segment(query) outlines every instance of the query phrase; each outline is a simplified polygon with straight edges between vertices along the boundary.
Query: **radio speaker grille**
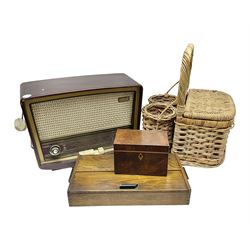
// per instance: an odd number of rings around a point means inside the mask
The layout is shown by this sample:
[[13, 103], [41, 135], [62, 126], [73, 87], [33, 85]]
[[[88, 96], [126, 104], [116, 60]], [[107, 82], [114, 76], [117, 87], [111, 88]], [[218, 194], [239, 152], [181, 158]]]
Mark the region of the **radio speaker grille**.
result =
[[132, 114], [134, 98], [134, 92], [120, 92], [118, 93], [98, 94], [67, 98], [43, 102], [31, 104], [31, 107], [38, 132], [41, 141], [45, 141], [53, 139], [66, 137], [81, 134], [132, 125]]

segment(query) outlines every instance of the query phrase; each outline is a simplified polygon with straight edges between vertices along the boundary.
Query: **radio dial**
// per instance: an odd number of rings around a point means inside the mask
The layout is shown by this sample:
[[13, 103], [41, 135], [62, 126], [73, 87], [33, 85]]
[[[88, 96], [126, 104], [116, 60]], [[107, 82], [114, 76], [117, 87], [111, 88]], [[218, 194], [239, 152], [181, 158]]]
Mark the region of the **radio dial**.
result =
[[55, 156], [56, 156], [60, 155], [61, 151], [61, 149], [59, 145], [54, 145], [50, 147], [50, 152], [49, 150], [50, 155]]

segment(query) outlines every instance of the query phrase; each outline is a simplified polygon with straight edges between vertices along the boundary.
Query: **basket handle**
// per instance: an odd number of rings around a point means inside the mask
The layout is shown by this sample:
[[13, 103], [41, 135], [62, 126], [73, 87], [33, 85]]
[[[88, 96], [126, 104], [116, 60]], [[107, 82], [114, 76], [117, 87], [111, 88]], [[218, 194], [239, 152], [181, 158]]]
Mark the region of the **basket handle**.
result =
[[183, 55], [181, 68], [180, 77], [180, 82], [178, 90], [177, 103], [177, 116], [182, 116], [182, 115], [184, 112], [185, 105], [187, 92], [188, 92], [190, 77], [192, 67], [192, 63], [194, 50], [194, 45], [190, 43], [186, 48]]
[[172, 85], [168, 91], [163, 95], [166, 96], [167, 96], [170, 91], [178, 84], [179, 84], [179, 81], [176, 82], [176, 83]]
[[175, 101], [175, 100], [168, 105], [166, 107], [158, 116], [158, 119], [162, 119], [161, 118], [166, 111], [172, 106], [173, 106], [173, 105]]

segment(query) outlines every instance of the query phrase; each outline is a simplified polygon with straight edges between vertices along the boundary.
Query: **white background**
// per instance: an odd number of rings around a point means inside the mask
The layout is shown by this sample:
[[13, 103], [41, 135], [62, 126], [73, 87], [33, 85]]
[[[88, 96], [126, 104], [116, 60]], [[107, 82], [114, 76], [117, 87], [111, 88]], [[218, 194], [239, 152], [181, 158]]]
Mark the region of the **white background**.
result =
[[[249, 249], [250, 209], [249, 122], [249, 94], [250, 19], [247, 1], [179, 1], [128, 1], [15, 1], [7, 0], [0, 3], [0, 47], [1, 125], [0, 210], [0, 249], [178, 249], [245, 249]], [[209, 169], [186, 167], [192, 189], [191, 202], [189, 206], [169, 206], [87, 207], [69, 208], [67, 201], [67, 191], [70, 169], [55, 171], [45, 171], [38, 168], [34, 154], [31, 148], [28, 132], [19, 133], [13, 129], [13, 120], [21, 115], [19, 103], [19, 83], [26, 81], [80, 75], [104, 73], [126, 73], [144, 86], [144, 105], [150, 95], [164, 92], [178, 79], [182, 54], [188, 42], [194, 42], [195, 52], [190, 87], [222, 90], [232, 95], [237, 107], [236, 124], [229, 137], [225, 162], [219, 168]]]

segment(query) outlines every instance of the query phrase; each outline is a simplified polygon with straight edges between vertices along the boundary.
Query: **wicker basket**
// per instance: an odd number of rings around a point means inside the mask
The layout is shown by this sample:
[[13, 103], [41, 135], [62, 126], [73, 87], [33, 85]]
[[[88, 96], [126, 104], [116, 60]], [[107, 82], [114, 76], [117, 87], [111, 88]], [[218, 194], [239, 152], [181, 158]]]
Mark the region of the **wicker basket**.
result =
[[174, 122], [176, 117], [176, 113], [177, 97], [174, 95], [170, 95], [169, 92], [180, 82], [178, 81], [164, 94], [151, 96], [148, 100], [150, 102], [142, 109], [143, 119], [143, 126], [144, 130], [164, 130], [168, 132], [168, 138], [170, 146], [170, 150], [171, 149], [173, 141], [174, 127], [175, 126]]
[[235, 107], [233, 100], [229, 95], [223, 92], [211, 90], [191, 89], [188, 93], [190, 75], [191, 71], [194, 46], [189, 44], [184, 53], [182, 63], [180, 81], [177, 99], [177, 115], [173, 141], [172, 152], [177, 154], [184, 165], [188, 165], [206, 167], [215, 167], [220, 165], [224, 161], [227, 140], [229, 132], [234, 123]]
[[171, 102], [168, 104], [160, 102], [154, 102], [156, 103], [151, 103], [144, 106], [142, 110], [143, 118], [143, 126], [144, 130], [164, 130], [168, 132], [168, 138], [170, 146], [171, 147], [173, 140], [174, 123], [176, 115], [176, 108], [173, 107]]

